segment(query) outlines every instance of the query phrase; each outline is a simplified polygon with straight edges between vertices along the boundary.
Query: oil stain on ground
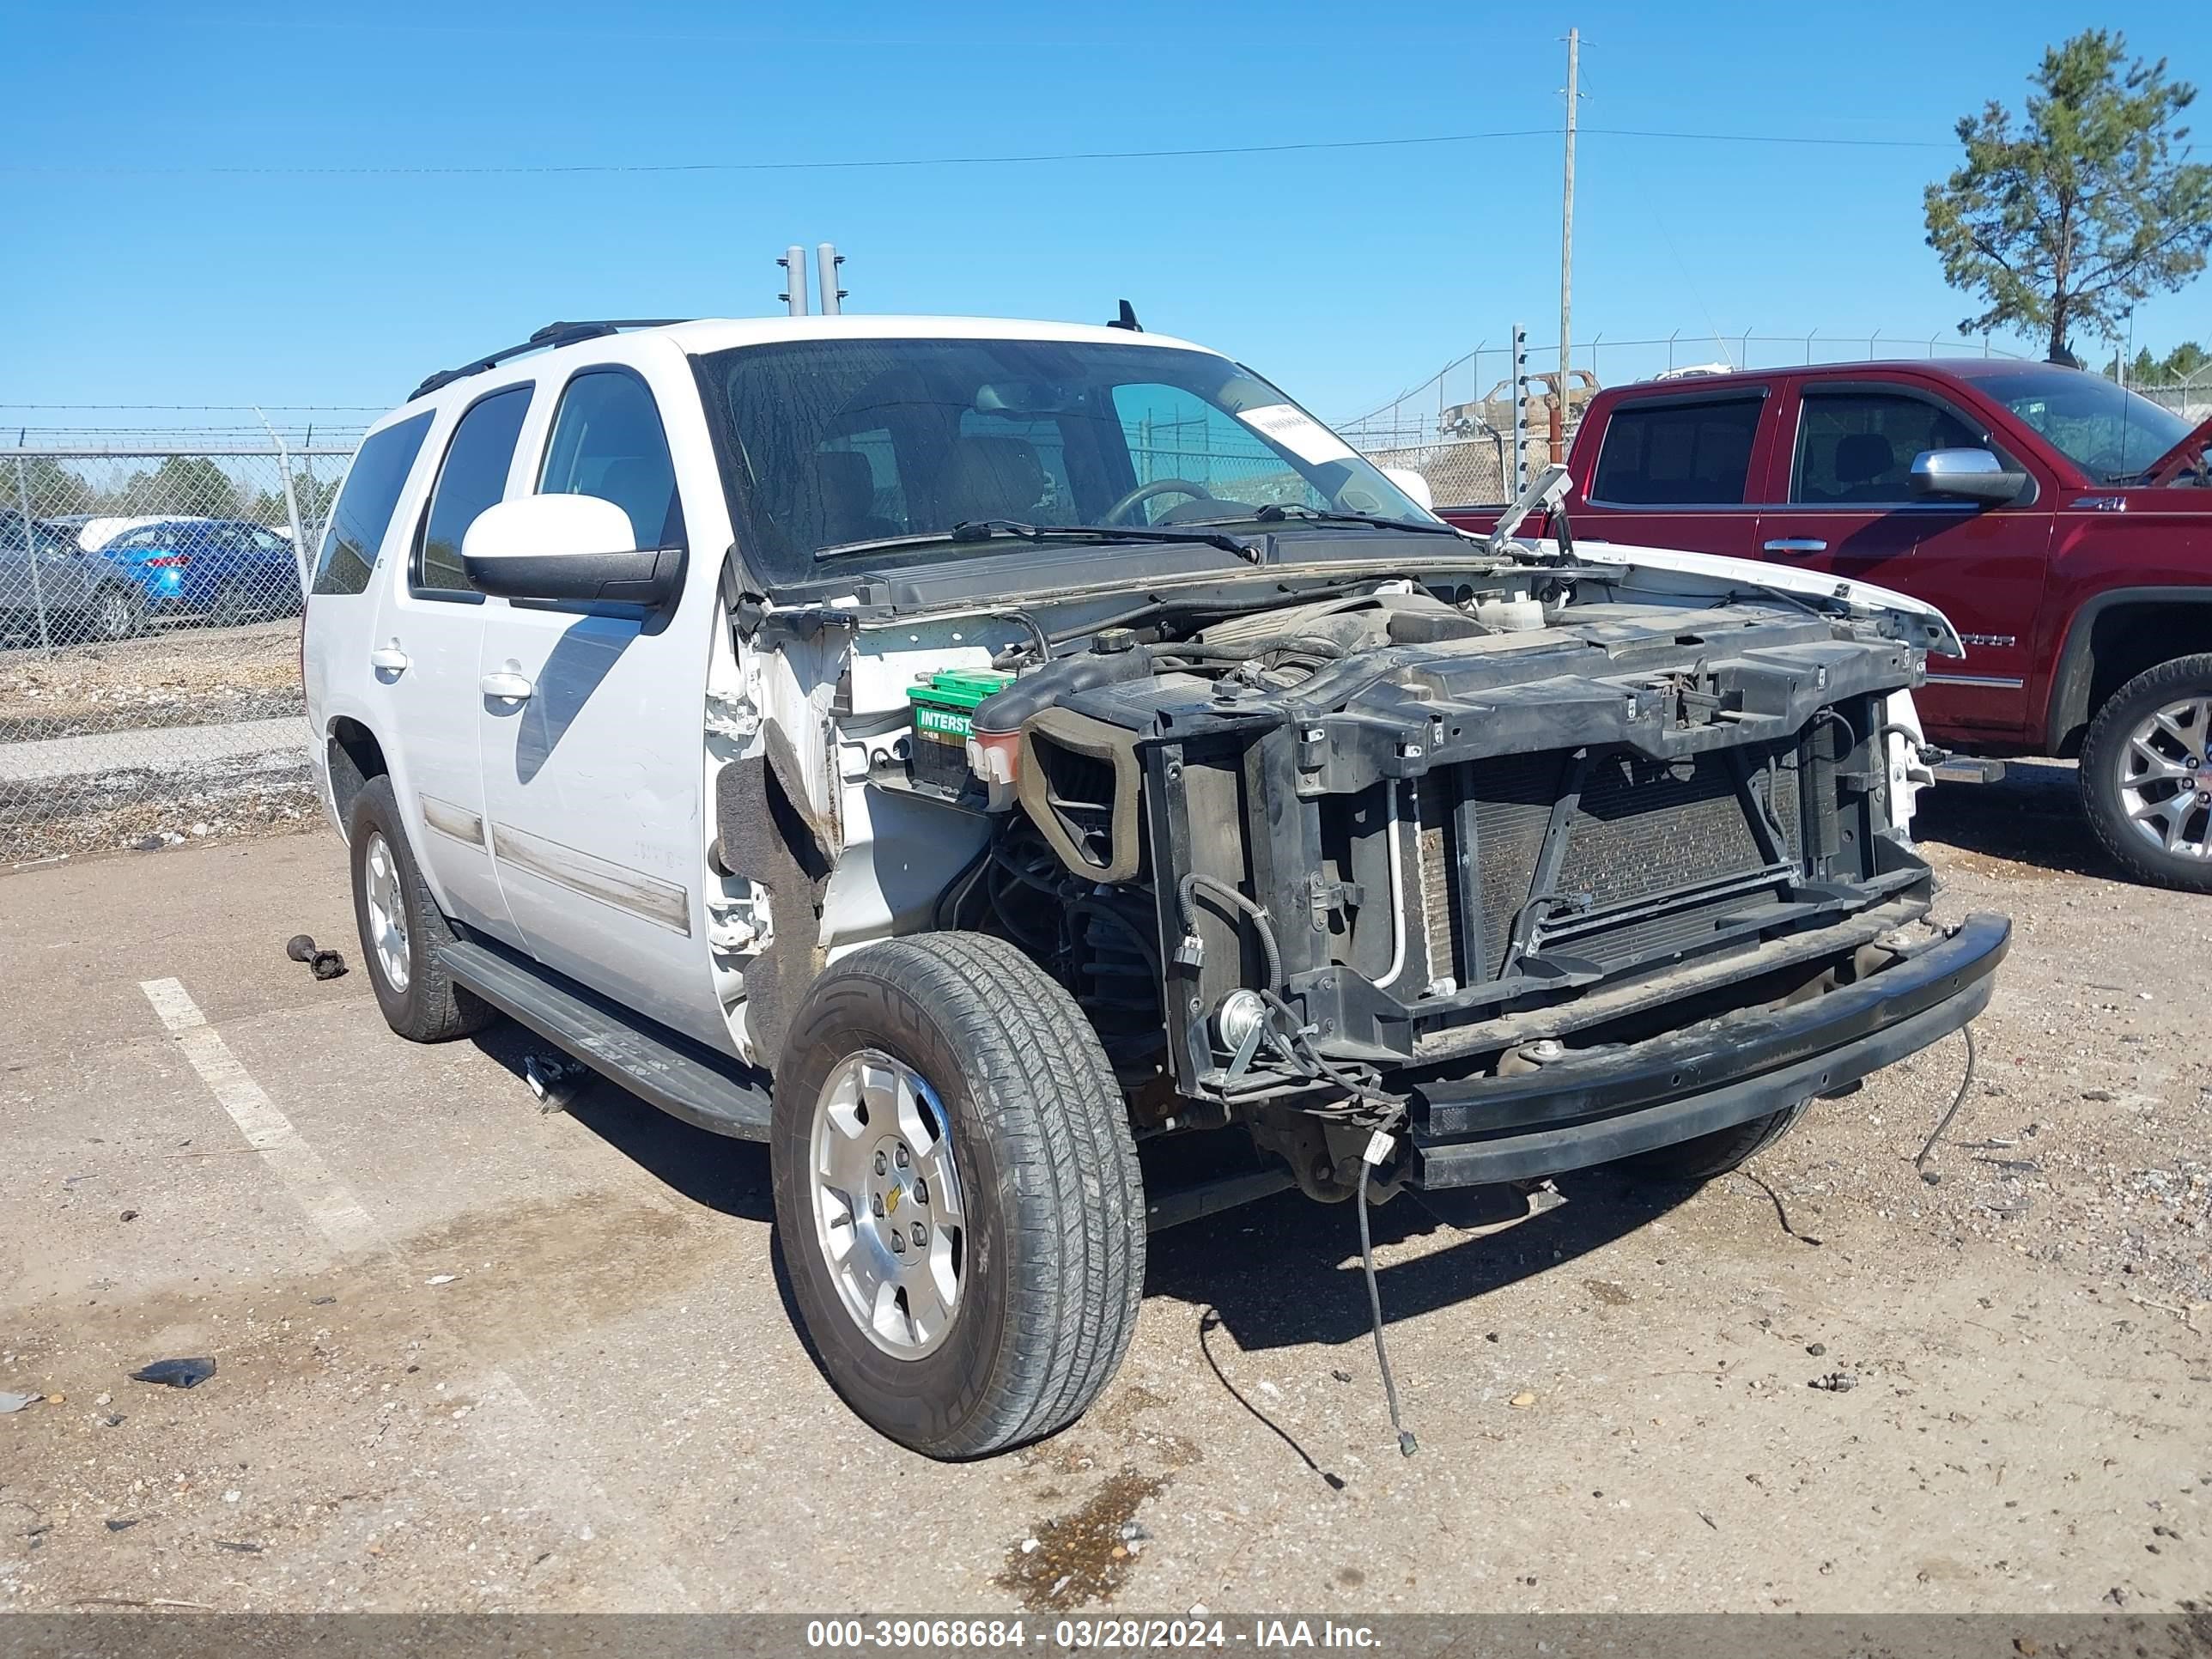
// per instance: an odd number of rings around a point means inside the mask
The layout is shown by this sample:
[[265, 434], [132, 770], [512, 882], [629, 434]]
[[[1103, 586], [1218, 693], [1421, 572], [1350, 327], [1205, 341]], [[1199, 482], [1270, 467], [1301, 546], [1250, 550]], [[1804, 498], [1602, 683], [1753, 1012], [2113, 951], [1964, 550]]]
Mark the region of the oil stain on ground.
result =
[[1066, 1611], [1111, 1598], [1128, 1579], [1138, 1560], [1123, 1533], [1140, 1505], [1164, 1488], [1166, 1478], [1147, 1478], [1126, 1470], [1109, 1479], [1081, 1507], [1038, 1525], [1034, 1533], [1034, 1548], [1026, 1538], [1008, 1550], [1006, 1568], [995, 1582], [1033, 1611]]

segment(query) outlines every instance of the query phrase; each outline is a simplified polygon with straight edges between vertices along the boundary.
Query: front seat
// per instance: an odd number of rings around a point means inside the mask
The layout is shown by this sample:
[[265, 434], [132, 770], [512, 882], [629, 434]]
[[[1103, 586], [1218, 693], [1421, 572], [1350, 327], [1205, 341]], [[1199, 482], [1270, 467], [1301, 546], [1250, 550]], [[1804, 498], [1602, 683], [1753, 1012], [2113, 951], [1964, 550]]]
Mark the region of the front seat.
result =
[[1889, 439], [1880, 433], [1848, 434], [1839, 439], [1835, 453], [1835, 470], [1838, 484], [1838, 499], [1847, 501], [1876, 501], [1890, 499], [1885, 480], [1896, 466], [1896, 452]]
[[901, 527], [875, 512], [875, 487], [873, 472], [867, 457], [855, 451], [822, 451], [812, 457], [821, 516], [823, 545], [830, 545], [888, 538], [901, 534]]
[[939, 484], [939, 509], [945, 526], [996, 518], [1027, 520], [1046, 495], [1047, 477], [1032, 444], [1020, 438], [969, 436], [957, 439], [951, 447]]

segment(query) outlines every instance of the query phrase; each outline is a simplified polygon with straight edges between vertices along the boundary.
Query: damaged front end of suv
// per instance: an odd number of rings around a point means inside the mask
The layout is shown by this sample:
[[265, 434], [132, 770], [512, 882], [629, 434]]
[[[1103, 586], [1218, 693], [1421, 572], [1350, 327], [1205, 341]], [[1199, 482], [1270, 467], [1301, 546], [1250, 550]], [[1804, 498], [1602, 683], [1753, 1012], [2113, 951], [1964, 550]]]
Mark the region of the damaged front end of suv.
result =
[[[1948, 624], [1896, 596], [1846, 584], [1802, 595], [1754, 584], [1755, 568], [1632, 550], [1455, 541], [1389, 570], [1278, 562], [1317, 530], [1288, 526], [1247, 576], [1099, 594], [1026, 594], [1014, 643], [994, 653], [948, 643], [979, 617], [933, 600], [927, 580], [866, 585], [851, 602], [798, 620], [853, 636], [836, 705], [861, 800], [898, 801], [901, 857], [915, 860], [918, 827], [964, 819], [959, 867], [928, 900], [927, 926], [997, 933], [1050, 972], [1089, 1016], [1120, 1079], [1138, 1139], [1243, 1125], [1282, 1183], [1327, 1201], [1371, 1192], [1518, 1181], [1670, 1147], [1685, 1173], [1771, 1138], [1810, 1099], [1832, 1096], [1970, 1021], [1985, 1004], [2008, 925], [1995, 916], [1929, 927], [1934, 879], [1906, 831], [1923, 767], [1909, 693]], [[1154, 1225], [1212, 1207], [1203, 1193], [1149, 1194]], [[885, 709], [898, 662], [942, 662], [931, 640], [966, 660], [911, 674]]]

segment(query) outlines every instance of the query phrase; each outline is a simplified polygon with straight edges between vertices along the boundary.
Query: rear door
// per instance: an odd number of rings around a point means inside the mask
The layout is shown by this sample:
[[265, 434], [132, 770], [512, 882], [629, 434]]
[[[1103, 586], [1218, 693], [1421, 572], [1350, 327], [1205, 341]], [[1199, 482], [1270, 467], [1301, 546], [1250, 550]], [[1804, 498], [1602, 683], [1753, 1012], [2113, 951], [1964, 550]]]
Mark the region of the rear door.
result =
[[1968, 649], [1966, 659], [1933, 659], [1921, 712], [1931, 730], [2015, 737], [2024, 729], [2027, 669], [2049, 550], [2053, 515], [2039, 490], [2021, 502], [1999, 507], [1914, 499], [1909, 488], [1914, 456], [1930, 448], [1998, 447], [1986, 423], [1964, 404], [1930, 386], [1899, 380], [1814, 380], [1793, 388], [1784, 422], [1788, 456], [1784, 503], [1770, 508], [1762, 519], [1761, 549], [1767, 559], [1891, 586], [1936, 606], [1951, 620]]
[[1614, 542], [1741, 557], [1756, 557], [1760, 508], [1753, 480], [1764, 477], [1765, 416], [1771, 387], [1738, 385], [1705, 392], [1629, 397], [1615, 405], [1605, 422], [1584, 501], [1569, 514], [1577, 533]]
[[383, 705], [380, 728], [397, 733], [406, 760], [394, 777], [416, 852], [448, 915], [512, 942], [519, 936], [500, 893], [489, 850], [477, 750], [478, 653], [483, 628], [484, 597], [468, 587], [459, 565], [459, 540], [477, 516], [506, 494], [520, 431], [532, 397], [532, 381], [488, 391], [471, 402], [448, 432], [428, 500], [412, 526], [404, 558], [383, 587], [372, 664]]
[[[703, 705], [714, 607], [711, 580], [692, 580], [672, 612], [619, 605], [494, 600], [486, 609], [479, 667], [489, 691], [477, 701], [487, 823], [503, 895], [527, 950], [540, 961], [698, 1038], [726, 1048], [731, 1038], [708, 969], [702, 889], [705, 876]], [[669, 364], [662, 398], [639, 367], [611, 362], [579, 368], [555, 390], [550, 428], [535, 428], [516, 492], [594, 495], [624, 508], [640, 548], [686, 545], [685, 517], [662, 407], [687, 411], [696, 451], [708, 447], [685, 365]]]

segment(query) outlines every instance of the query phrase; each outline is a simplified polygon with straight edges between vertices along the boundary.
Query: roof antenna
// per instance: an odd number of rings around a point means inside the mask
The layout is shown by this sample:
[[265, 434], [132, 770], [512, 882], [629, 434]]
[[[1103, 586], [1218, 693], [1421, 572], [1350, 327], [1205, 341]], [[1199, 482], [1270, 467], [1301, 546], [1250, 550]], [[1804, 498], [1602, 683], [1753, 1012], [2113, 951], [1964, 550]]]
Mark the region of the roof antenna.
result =
[[1143, 331], [1131, 302], [1125, 298], [1119, 301], [1118, 316], [1106, 325], [1137, 333]]

